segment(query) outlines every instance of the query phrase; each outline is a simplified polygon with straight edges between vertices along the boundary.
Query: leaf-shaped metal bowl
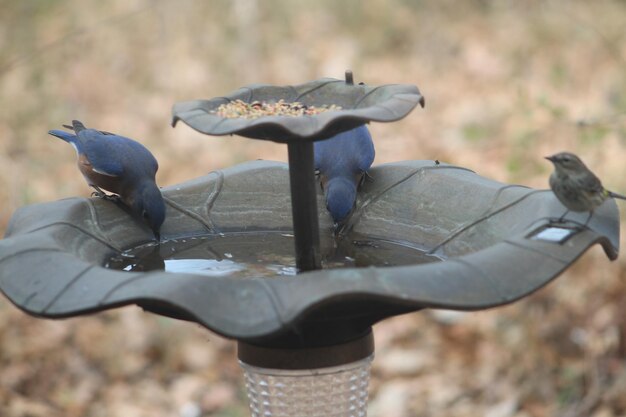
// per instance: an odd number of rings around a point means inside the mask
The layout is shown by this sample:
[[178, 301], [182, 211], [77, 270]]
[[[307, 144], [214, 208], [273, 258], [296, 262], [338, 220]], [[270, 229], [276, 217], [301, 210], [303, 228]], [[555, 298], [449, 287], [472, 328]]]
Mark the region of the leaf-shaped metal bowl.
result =
[[[371, 121], [390, 122], [404, 118], [419, 102], [423, 107], [424, 99], [417, 87], [413, 85], [394, 84], [381, 86], [355, 85], [348, 81], [329, 78], [325, 78], [294, 86], [277, 86], [258, 84], [243, 87], [229, 95], [208, 100], [197, 100], [176, 103], [173, 108], [173, 126], [180, 120], [199, 132], [210, 135], [222, 135], [235, 134], [250, 138], [286, 143], [305, 140], [309, 141], [325, 139], [343, 131], [349, 130]], [[241, 100], [246, 103], [259, 102], [275, 102], [281, 99], [288, 103], [297, 102], [310, 106], [339, 105], [341, 109], [308, 116], [265, 116], [254, 119], [222, 117], [215, 113], [219, 106], [235, 100]]]
[[[6, 236], [0, 243], [0, 289], [16, 306], [33, 315], [51, 318], [67, 317], [134, 304], [164, 315], [192, 320], [227, 337], [254, 343], [282, 343], [306, 346], [352, 340], [376, 322], [390, 316], [426, 308], [477, 310], [510, 303], [540, 288], [562, 272], [593, 244], [600, 243], [611, 260], [617, 257], [619, 241], [619, 220], [616, 202], [609, 200], [596, 210], [587, 228], [578, 227], [587, 214], [568, 214], [568, 224], [553, 224], [565, 211], [551, 191], [508, 185], [480, 177], [468, 169], [425, 161], [409, 161], [377, 166], [370, 171], [375, 181], [365, 183], [346, 232], [388, 240], [408, 242], [440, 257], [443, 261], [409, 266], [320, 270], [291, 276], [235, 278], [164, 272], [127, 272], [105, 269], [102, 264], [114, 254], [149, 239], [151, 233], [110, 202], [97, 199], [74, 198], [23, 207], [14, 214]], [[162, 232], [166, 238], [207, 234], [215, 236], [249, 230], [290, 231], [292, 226], [287, 164], [257, 160], [163, 189], [169, 210]], [[324, 209], [320, 213], [322, 249], [332, 247], [331, 219]], [[323, 194], [316, 195], [321, 206]]]

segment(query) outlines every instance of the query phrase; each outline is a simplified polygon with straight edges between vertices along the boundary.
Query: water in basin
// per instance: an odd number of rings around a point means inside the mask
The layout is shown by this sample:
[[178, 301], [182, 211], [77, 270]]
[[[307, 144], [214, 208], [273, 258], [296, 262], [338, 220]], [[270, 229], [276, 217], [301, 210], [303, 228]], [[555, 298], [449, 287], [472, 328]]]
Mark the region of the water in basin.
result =
[[[110, 258], [104, 265], [109, 268], [128, 271], [140, 271], [163, 270], [169, 272], [192, 273], [211, 276], [254, 277], [268, 277], [286, 275], [296, 275], [294, 251], [294, 239], [292, 234], [272, 232], [244, 232], [166, 240], [158, 244], [153, 242], [131, 248]], [[336, 241], [334, 247], [322, 250], [322, 268], [363, 267], [374, 266], [378, 267], [417, 264], [442, 260], [408, 244], [360, 236], [351, 236]]]

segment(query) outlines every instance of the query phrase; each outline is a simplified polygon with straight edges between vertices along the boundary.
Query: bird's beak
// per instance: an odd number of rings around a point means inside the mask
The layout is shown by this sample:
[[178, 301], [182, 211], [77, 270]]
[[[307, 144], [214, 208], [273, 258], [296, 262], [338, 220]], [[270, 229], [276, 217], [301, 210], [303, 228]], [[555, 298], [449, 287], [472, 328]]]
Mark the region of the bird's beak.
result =
[[349, 220], [354, 210], [354, 208], [346, 217], [338, 222], [334, 222], [333, 225], [333, 231], [335, 236], [337, 237], [343, 235]]
[[553, 154], [552, 156], [548, 156], [544, 158], [552, 162], [555, 162], [555, 157]]

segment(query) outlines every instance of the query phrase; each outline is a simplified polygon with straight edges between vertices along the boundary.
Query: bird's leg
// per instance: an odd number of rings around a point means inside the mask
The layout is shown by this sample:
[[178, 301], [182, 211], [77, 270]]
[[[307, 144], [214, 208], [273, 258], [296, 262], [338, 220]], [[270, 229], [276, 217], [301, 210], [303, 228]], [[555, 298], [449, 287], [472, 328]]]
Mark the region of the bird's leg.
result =
[[94, 185], [89, 185], [96, 190], [92, 192], [91, 196], [105, 199], [107, 196], [107, 194], [101, 189], [98, 186]]
[[321, 173], [319, 169], [315, 169], [315, 173], [314, 171], [316, 181], [318, 181], [320, 186], [321, 191], [323, 192], [324, 190], [323, 181], [322, 183]]
[[591, 218], [593, 214], [593, 210], [592, 209], [589, 213], [589, 214], [584, 224], [584, 227], [586, 227]]
[[360, 189], [366, 181], [370, 182], [374, 182], [374, 179], [369, 175], [367, 171], [361, 171], [357, 181], [357, 189]]
[[116, 194], [107, 194], [99, 187], [95, 185], [90, 186], [96, 190], [92, 193], [92, 197], [93, 196], [104, 199], [104, 200], [113, 202], [117, 204], [121, 201], [120, 196]]
[[347, 231], [349, 231], [349, 221], [348, 221], [352, 213], [352, 211], [346, 218], [338, 222], [334, 222], [332, 227], [333, 233], [336, 238], [340, 238], [344, 236]]
[[566, 215], [569, 213], [569, 209], [567, 209], [564, 213], [559, 219], [559, 223], [563, 223]]
[[118, 205], [123, 204], [122, 200], [120, 196], [116, 194], [109, 194], [111, 195], [107, 195], [105, 199], [108, 201], [110, 201]]

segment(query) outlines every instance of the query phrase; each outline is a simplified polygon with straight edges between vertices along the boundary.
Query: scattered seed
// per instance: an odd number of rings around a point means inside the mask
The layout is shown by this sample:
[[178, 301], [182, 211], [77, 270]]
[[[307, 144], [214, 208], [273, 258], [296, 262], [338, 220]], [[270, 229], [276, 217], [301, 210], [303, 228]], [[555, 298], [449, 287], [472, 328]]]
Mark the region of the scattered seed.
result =
[[250, 104], [238, 99], [227, 103], [223, 104], [211, 112], [225, 118], [236, 118], [255, 119], [265, 116], [288, 116], [295, 117], [315, 115], [324, 112], [341, 110], [340, 106], [334, 104], [318, 106], [308, 106], [299, 102], [286, 102], [282, 99], [273, 103], [254, 101]]

